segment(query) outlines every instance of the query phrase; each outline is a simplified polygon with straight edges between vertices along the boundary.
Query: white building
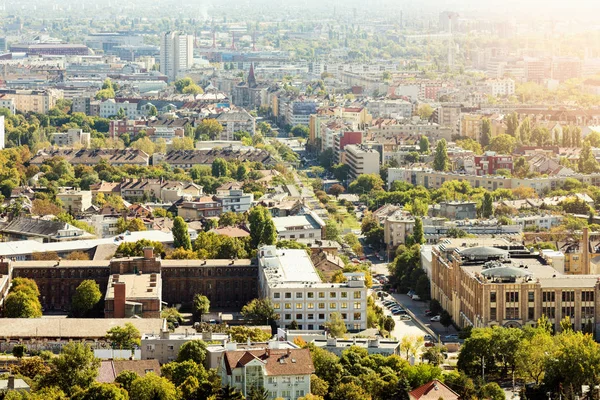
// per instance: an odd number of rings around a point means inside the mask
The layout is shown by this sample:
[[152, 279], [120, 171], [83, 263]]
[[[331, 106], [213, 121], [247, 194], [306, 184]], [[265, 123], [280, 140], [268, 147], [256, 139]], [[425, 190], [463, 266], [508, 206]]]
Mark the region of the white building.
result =
[[328, 321], [333, 313], [340, 313], [346, 324], [348, 330], [359, 331], [367, 328], [367, 290], [364, 279], [364, 273], [345, 274], [348, 280], [344, 283], [323, 283], [310, 258], [305, 250], [291, 249], [278, 249], [274, 246], [263, 246], [258, 249], [259, 275], [259, 292], [262, 297], [270, 299], [276, 312], [279, 316], [278, 324], [283, 326], [295, 321], [300, 329], [314, 330], [319, 329], [324, 329], [324, 323]]
[[13, 99], [11, 98], [0, 97], [0, 108], [5, 108], [7, 109], [12, 113], [10, 114], [14, 114], [16, 110], [15, 107], [15, 103]]
[[57, 199], [61, 201], [63, 209], [68, 212], [77, 213], [83, 212], [88, 209], [92, 206], [92, 192], [89, 190], [71, 189], [73, 190], [66, 190], [61, 192], [56, 195]]
[[322, 219], [312, 212], [308, 212], [307, 214], [272, 218], [277, 231], [278, 240], [313, 239], [322, 239], [325, 223]]
[[350, 168], [350, 175], [354, 180], [358, 175], [365, 174], [379, 174], [381, 156], [377, 150], [361, 145], [345, 145], [346, 161]]
[[254, 199], [252, 193], [244, 193], [242, 189], [232, 189], [234, 190], [229, 190], [228, 194], [217, 194], [216, 198], [220, 201], [222, 205], [223, 213], [230, 211], [241, 213], [248, 211], [252, 206]]
[[413, 104], [405, 100], [399, 99], [392, 100], [388, 99], [386, 100], [374, 100], [367, 103], [366, 107], [373, 117], [389, 117], [393, 115], [397, 117], [410, 118], [412, 117], [413, 109]]
[[279, 398], [295, 400], [305, 396], [310, 393], [310, 375], [315, 372], [309, 349], [276, 349], [270, 348], [253, 350], [239, 350], [225, 351], [220, 368], [222, 382], [223, 386], [229, 385], [242, 392], [244, 396], [248, 395], [253, 386], [265, 389], [268, 393], [268, 399], [273, 400]]
[[115, 99], [108, 99], [101, 102], [100, 107], [99, 116], [103, 118], [109, 118], [118, 114], [121, 108], [128, 119], [136, 119], [139, 117], [144, 116], [138, 111], [138, 107], [137, 103], [131, 103], [128, 101], [120, 102], [116, 102]]
[[176, 80], [179, 75], [192, 67], [193, 63], [193, 36], [185, 34], [181, 32], [167, 32], [161, 36], [160, 56], [159, 60], [160, 66], [160, 71], [168, 77], [169, 81]]
[[90, 132], [84, 132], [80, 129], [70, 129], [64, 133], [53, 133], [52, 137], [55, 145], [62, 147], [73, 147], [76, 145], [80, 145], [85, 148], [88, 148], [90, 145]]
[[551, 228], [560, 224], [563, 220], [563, 216], [557, 215], [543, 214], [545, 215], [539, 215], [519, 216], [513, 218], [514, 223], [520, 226], [524, 230], [528, 228], [533, 229], [540, 229], [547, 230]]
[[228, 334], [205, 332], [199, 334], [194, 332], [176, 333], [172, 333], [165, 329], [160, 332], [143, 334], [141, 338], [141, 360], [152, 359], [156, 359], [162, 364], [176, 360], [181, 346], [185, 343], [194, 340], [201, 340], [213, 342], [219, 342], [223, 344], [227, 342], [229, 338]]
[[509, 78], [503, 79], [492, 79], [487, 81], [488, 86], [490, 87], [492, 96], [496, 97], [500, 96], [501, 97], [514, 95], [515, 91], [515, 84], [514, 80]]

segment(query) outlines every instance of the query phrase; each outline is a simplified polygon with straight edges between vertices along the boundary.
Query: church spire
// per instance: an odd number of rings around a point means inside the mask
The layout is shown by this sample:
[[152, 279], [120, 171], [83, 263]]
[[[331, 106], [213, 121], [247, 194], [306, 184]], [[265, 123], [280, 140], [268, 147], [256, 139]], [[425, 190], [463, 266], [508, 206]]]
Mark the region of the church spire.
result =
[[254, 66], [252, 62], [251, 64], [248, 76], [247, 81], [249, 87], [256, 87], [257, 85], [254, 70]]

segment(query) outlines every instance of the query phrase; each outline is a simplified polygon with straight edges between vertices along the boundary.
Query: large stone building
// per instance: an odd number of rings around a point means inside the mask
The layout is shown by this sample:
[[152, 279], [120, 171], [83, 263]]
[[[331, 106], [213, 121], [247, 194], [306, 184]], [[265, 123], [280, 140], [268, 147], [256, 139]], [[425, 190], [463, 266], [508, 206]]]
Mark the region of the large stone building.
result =
[[[557, 330], [562, 318], [569, 317], [575, 330], [598, 332], [600, 316], [598, 302], [600, 291], [600, 275], [591, 270], [590, 251], [572, 252], [581, 263], [580, 268], [574, 267], [566, 262], [572, 258], [559, 251], [532, 252], [524, 246], [499, 239], [461, 239], [446, 239], [432, 250], [431, 273], [431, 294], [461, 327], [469, 326], [480, 327], [493, 326], [520, 327], [534, 324], [544, 314]], [[583, 230], [584, 243], [589, 243], [588, 232]]]

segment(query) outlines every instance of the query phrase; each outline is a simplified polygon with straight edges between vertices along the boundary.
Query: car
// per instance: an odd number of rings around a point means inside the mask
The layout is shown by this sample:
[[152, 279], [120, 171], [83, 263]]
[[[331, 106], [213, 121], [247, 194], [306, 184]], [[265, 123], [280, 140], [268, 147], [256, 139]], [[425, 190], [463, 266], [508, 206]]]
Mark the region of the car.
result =
[[380, 261], [384, 261], [384, 257], [382, 256], [380, 256], [378, 257]]
[[439, 315], [437, 315], [430, 318], [431, 323], [432, 322], [440, 322], [441, 318]]
[[412, 290], [411, 290], [406, 294], [410, 297], [411, 297], [416, 293]]
[[404, 310], [400, 310], [396, 309], [397, 310], [393, 310], [392, 313], [394, 315], [400, 315], [406, 312]]
[[416, 301], [420, 301], [421, 300], [419, 296], [415, 294], [415, 295], [412, 296], [412, 300]]
[[452, 334], [444, 336], [444, 340], [458, 340], [459, 338], [457, 334]]
[[426, 334], [425, 336], [424, 334], [424, 340], [426, 341], [430, 341], [430, 342], [434, 341], [434, 338], [430, 335]]
[[435, 345], [436, 344], [432, 341], [426, 341], [424, 344], [425, 347], [434, 347]]
[[409, 321], [413, 319], [409, 316], [404, 314], [400, 314], [400, 320], [407, 321]]

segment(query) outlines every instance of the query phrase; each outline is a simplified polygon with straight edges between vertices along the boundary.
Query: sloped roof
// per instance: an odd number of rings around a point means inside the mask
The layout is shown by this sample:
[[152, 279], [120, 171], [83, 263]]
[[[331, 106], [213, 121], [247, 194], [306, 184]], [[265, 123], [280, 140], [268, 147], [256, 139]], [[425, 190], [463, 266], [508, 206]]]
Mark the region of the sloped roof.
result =
[[41, 219], [38, 219], [19, 217], [0, 227], [0, 231], [5, 232], [24, 234], [30, 236], [56, 236], [58, 231], [66, 228], [77, 229], [62, 221], [49, 221]]
[[473, 247], [459, 250], [461, 256], [470, 257], [476, 257], [497, 256], [508, 256], [508, 251], [493, 247], [485, 246], [479, 246], [477, 247]]
[[151, 359], [147, 360], [103, 360], [100, 365], [97, 382], [106, 383], [113, 383], [116, 377], [123, 371], [130, 371], [135, 372], [138, 376], [143, 377], [148, 373], [152, 372], [160, 376], [161, 374], [159, 361], [155, 359]]
[[436, 400], [440, 399], [449, 400], [458, 400], [460, 396], [443, 383], [437, 380], [432, 380], [434, 381], [429, 382], [424, 385], [417, 388], [410, 392], [409, 393], [409, 398], [417, 400]]
[[224, 358], [225, 365], [228, 375], [231, 375], [233, 369], [242, 367], [254, 360], [258, 360], [263, 363], [265, 367], [266, 375], [270, 376], [287, 375], [307, 375], [311, 374], [315, 371], [309, 349], [292, 349], [282, 350], [268, 349], [241, 351], [226, 351]]

